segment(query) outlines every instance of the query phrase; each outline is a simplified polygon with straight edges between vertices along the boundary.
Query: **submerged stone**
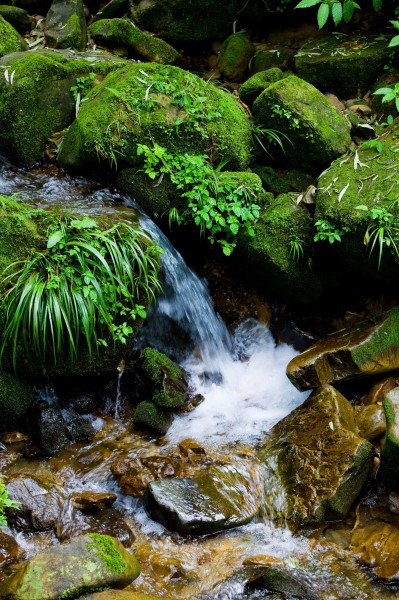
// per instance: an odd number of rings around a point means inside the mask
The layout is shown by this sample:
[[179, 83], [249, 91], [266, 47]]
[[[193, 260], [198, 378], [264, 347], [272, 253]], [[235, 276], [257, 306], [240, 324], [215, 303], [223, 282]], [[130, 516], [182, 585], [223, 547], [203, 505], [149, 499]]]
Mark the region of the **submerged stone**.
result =
[[[270, 435], [259, 455], [266, 468], [266, 492], [270, 515], [277, 519], [286, 519], [292, 529], [299, 529], [311, 524], [320, 523], [329, 511], [345, 517], [359, 493], [370, 471], [373, 457], [373, 446], [367, 441], [357, 436], [352, 406], [346, 399], [330, 385], [324, 385], [314, 392], [305, 402], [272, 428]], [[268, 486], [282, 488], [281, 498], [277, 500], [267, 494]]]
[[349, 126], [345, 119], [320, 91], [310, 84], [296, 76], [291, 75], [272, 84], [260, 94], [253, 104], [253, 113], [257, 123], [269, 128], [284, 132], [291, 142], [284, 144], [284, 158], [297, 169], [315, 171], [326, 167], [336, 158], [346, 152], [351, 142], [349, 131]]
[[146, 507], [151, 517], [160, 522], [171, 530], [184, 535], [202, 535], [224, 530], [247, 523], [256, 516], [260, 508], [260, 486], [259, 473], [245, 465], [237, 466], [229, 464], [218, 466], [213, 465], [206, 471], [192, 478], [177, 478], [154, 481], [149, 484], [146, 499]]
[[10, 600], [57, 600], [61, 598], [77, 598], [83, 593], [96, 590], [100, 587], [110, 587], [123, 588], [137, 578], [140, 572], [140, 568], [136, 559], [116, 540], [111, 537], [98, 534], [91, 534], [76, 538], [69, 543], [51, 547], [29, 560], [27, 564], [14, 575], [0, 584], [0, 598], [6, 598]]
[[383, 442], [381, 458], [381, 465], [380, 474], [382, 479], [388, 487], [399, 492], [399, 388], [397, 387], [386, 395], [383, 401], [383, 405], [385, 413], [387, 425], [387, 433]]
[[45, 35], [46, 42], [48, 47], [62, 49], [71, 48], [79, 51], [85, 49], [87, 40], [86, 37], [86, 21], [83, 4], [83, 0], [53, 0], [51, 7], [47, 14], [46, 22]]
[[287, 374], [292, 383], [300, 390], [305, 390], [329, 383], [333, 384], [344, 381], [349, 381], [399, 369], [399, 308], [396, 307], [374, 318], [363, 322], [353, 328], [336, 332], [317, 342], [308, 349], [291, 360], [287, 368]]

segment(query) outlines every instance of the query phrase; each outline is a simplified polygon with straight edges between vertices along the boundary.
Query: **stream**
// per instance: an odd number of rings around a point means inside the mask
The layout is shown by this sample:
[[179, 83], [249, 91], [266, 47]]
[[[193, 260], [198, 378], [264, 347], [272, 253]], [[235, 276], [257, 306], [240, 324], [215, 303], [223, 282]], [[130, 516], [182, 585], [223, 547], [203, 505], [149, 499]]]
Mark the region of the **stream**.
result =
[[[138, 345], [151, 345], [177, 360], [189, 374], [189, 384], [193, 395], [201, 395], [204, 399], [193, 411], [176, 415], [167, 435], [160, 439], [137, 432], [132, 427], [121, 389], [123, 370], [115, 371], [115, 385], [112, 391], [112, 410], [91, 414], [91, 422], [97, 432], [92, 442], [71, 444], [51, 458], [26, 458], [11, 446], [0, 454], [0, 470], [5, 476], [35, 475], [54, 482], [57, 490], [59, 511], [56, 532], [19, 532], [10, 530], [30, 558], [45, 547], [79, 534], [84, 528], [80, 514], [69, 498], [76, 491], [110, 491], [117, 494], [116, 508], [134, 533], [135, 539], [131, 547], [142, 567], [142, 575], [128, 588], [147, 593], [205, 600], [283, 599], [289, 596], [260, 589], [246, 590], [242, 563], [246, 558], [256, 555], [266, 555], [305, 564], [309, 578], [325, 599], [395, 598], [395, 592], [376, 586], [374, 595], [360, 595], [356, 585], [360, 567], [354, 567], [317, 540], [292, 535], [288, 529], [274, 526], [266, 517], [226, 532], [199, 538], [185, 538], [169, 532], [146, 514], [141, 497], [124, 496], [109, 468], [119, 458], [135, 459], [171, 454], [182, 439], [192, 438], [201, 444], [211, 458], [222, 459], [244, 470], [249, 463], [262, 482], [262, 468], [255, 455], [255, 446], [273, 425], [302, 403], [308, 394], [297, 391], [285, 376], [286, 365], [297, 352], [285, 344], [277, 346], [266, 324], [252, 318], [244, 321], [231, 333], [215, 312], [206, 283], [193, 272], [159, 229], [146, 216], [140, 215], [141, 223], [163, 248], [163, 293], [149, 313], [148, 320], [137, 341]], [[70, 178], [54, 169], [26, 172], [4, 164], [0, 169], [0, 195], [16, 194], [43, 208], [56, 204], [94, 214], [104, 211], [110, 214], [122, 212], [128, 218], [137, 219], [137, 208], [132, 200], [83, 178]], [[41, 394], [48, 403], [58, 401], [50, 384]], [[176, 329], [180, 332], [179, 341], [172, 339]], [[278, 495], [279, 491], [275, 489], [267, 492]]]

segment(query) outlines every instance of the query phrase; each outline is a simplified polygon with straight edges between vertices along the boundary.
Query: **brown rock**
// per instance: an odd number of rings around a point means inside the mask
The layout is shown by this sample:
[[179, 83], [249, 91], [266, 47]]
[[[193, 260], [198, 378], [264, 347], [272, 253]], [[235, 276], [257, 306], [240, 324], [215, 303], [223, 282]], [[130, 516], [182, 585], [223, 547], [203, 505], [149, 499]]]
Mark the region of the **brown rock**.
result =
[[363, 528], [357, 529], [352, 536], [351, 545], [353, 551], [363, 563], [372, 568], [376, 576], [387, 581], [395, 581], [399, 580], [399, 529], [387, 523], [374, 523]]
[[363, 401], [367, 405], [371, 404], [375, 404], [382, 401], [386, 394], [398, 386], [397, 382], [394, 377], [388, 377], [374, 384], [371, 388], [369, 392]]
[[110, 507], [117, 500], [117, 495], [110, 492], [100, 492], [86, 491], [84, 492], [77, 492], [72, 495], [72, 502], [74, 506], [83, 512], [94, 512], [103, 510]]
[[181, 441], [178, 446], [180, 451], [182, 455], [192, 460], [199, 460], [206, 456], [206, 452], [204, 448], [196, 441], [190, 438]]
[[14, 431], [14, 432], [7, 433], [2, 436], [2, 440], [4, 444], [13, 444], [28, 441], [30, 437], [23, 433], [18, 431]]
[[358, 430], [359, 436], [370, 441], [386, 432], [386, 420], [383, 408], [378, 405], [374, 404], [365, 407], [358, 412], [356, 416], [356, 423]]

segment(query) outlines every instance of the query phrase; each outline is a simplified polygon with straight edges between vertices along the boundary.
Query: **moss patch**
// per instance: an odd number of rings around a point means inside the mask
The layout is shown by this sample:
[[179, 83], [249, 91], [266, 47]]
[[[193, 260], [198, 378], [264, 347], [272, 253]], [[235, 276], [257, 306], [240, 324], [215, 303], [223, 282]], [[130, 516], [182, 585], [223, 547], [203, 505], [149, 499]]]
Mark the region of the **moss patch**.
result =
[[110, 572], [115, 573], [123, 573], [128, 567], [128, 566], [123, 559], [121, 554], [115, 547], [113, 538], [106, 535], [93, 533], [87, 536], [94, 542], [89, 542], [87, 545], [88, 552], [95, 548], [97, 554], [102, 560]]
[[28, 45], [18, 33], [11, 24], [9, 24], [0, 14], [0, 57], [7, 55], [14, 52], [23, 51], [28, 49]]

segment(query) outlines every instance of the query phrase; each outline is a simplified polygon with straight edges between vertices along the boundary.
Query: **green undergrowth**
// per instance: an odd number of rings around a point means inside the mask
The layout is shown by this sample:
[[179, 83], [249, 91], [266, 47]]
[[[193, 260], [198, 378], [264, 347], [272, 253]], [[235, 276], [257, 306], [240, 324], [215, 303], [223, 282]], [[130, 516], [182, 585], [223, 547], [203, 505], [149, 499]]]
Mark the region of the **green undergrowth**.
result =
[[3, 480], [0, 475], [0, 526], [7, 526], [7, 520], [4, 512], [4, 508], [18, 508], [19, 503], [9, 498], [9, 494], [7, 489]]

